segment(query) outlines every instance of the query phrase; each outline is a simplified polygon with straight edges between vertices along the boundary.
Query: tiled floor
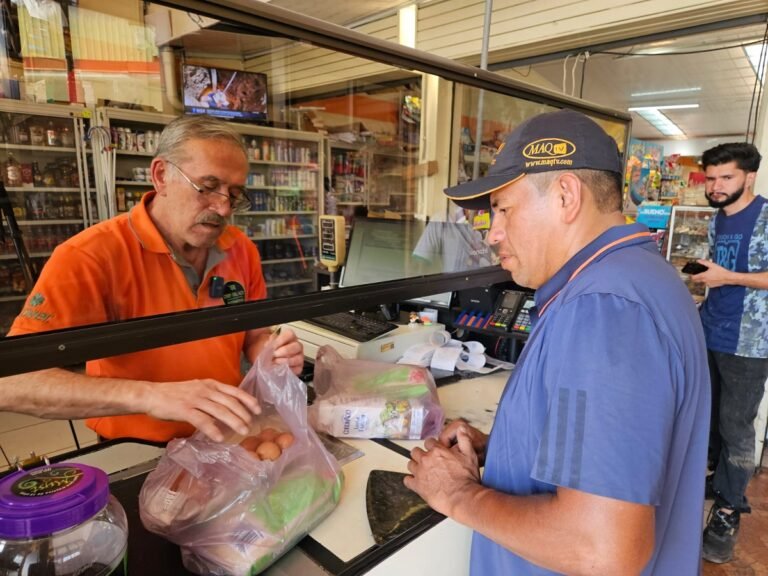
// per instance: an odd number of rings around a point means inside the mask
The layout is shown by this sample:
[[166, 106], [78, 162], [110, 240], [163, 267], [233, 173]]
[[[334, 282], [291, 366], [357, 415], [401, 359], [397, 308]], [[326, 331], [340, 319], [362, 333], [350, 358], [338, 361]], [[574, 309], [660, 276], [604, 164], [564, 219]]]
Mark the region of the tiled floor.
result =
[[95, 433], [86, 427], [82, 420], [73, 421], [75, 432], [73, 433], [67, 420], [45, 420], [29, 416], [6, 412], [0, 412], [0, 472], [6, 470], [13, 462], [16, 457], [22, 460], [28, 458], [32, 451], [41, 456], [51, 456], [76, 449], [75, 434], [81, 447], [87, 446], [95, 443], [97, 439]]
[[[727, 564], [717, 565], [704, 562], [703, 576], [768, 576], [768, 469], [763, 467], [761, 472], [756, 475], [750, 482], [747, 493], [752, 510], [752, 514], [742, 515], [739, 539], [735, 549], [735, 557], [733, 561]], [[764, 457], [763, 462], [768, 462], [768, 458]]]

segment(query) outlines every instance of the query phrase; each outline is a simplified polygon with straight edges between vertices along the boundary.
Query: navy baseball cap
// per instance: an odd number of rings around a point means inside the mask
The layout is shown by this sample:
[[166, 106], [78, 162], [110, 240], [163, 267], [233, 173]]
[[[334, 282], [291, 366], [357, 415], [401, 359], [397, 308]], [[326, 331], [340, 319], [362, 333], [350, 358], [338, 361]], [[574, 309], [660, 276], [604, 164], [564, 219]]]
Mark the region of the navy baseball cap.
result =
[[447, 197], [463, 208], [478, 210], [490, 208], [489, 194], [529, 174], [563, 170], [591, 169], [623, 174], [622, 159], [615, 141], [594, 121], [582, 113], [572, 110], [565, 109], [554, 112], [541, 114], [526, 120], [508, 135], [493, 157], [487, 175], [476, 180], [445, 189]]

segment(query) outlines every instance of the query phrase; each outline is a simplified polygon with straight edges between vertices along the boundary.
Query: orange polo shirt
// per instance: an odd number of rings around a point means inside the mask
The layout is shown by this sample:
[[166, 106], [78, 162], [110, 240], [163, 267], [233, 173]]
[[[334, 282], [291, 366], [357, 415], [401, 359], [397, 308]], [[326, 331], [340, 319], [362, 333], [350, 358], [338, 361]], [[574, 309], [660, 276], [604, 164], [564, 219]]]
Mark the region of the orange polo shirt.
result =
[[[224, 278], [228, 292], [244, 291], [245, 302], [267, 297], [258, 248], [237, 228], [229, 225], [216, 242], [224, 257], [208, 271], [195, 292], [147, 212], [147, 206], [155, 194], [149, 192], [131, 211], [89, 228], [58, 246], [54, 251], [8, 335], [18, 335], [223, 305], [224, 300], [209, 296], [211, 276]], [[86, 365], [86, 373], [91, 376], [166, 382], [211, 378], [236, 386], [241, 382], [240, 360], [245, 334], [240, 332], [216, 337], [90, 361]], [[193, 433], [195, 428], [185, 423], [158, 420], [145, 415], [127, 415], [87, 419], [86, 424], [105, 438], [130, 437], [162, 442]]]

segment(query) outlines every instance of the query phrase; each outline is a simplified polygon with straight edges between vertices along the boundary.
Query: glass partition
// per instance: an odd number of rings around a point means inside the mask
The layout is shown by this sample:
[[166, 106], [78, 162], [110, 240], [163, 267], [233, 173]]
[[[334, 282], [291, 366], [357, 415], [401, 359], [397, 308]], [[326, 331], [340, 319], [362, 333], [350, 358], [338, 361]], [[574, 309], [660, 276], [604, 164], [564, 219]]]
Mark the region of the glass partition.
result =
[[[0, 333], [17, 335], [220, 307], [226, 309], [258, 300], [276, 301], [318, 293], [328, 279], [317, 250], [320, 216], [343, 215], [349, 252], [337, 296], [352, 286], [467, 271], [492, 270], [496, 261], [483, 240], [489, 214], [469, 213], [449, 206], [441, 191], [448, 186], [483, 174], [499, 141], [525, 118], [567, 104], [531, 91], [495, 75], [397, 47], [346, 30], [312, 24], [286, 12], [270, 20], [274, 8], [255, 1], [243, 13], [264, 20], [226, 18], [228, 2], [211, 2], [205, 15], [185, 10], [182, 3], [80, 1], [76, 3], [10, 3], [11, 18], [3, 20], [5, 45], [0, 54], [4, 80], [0, 86], [0, 163], [10, 209], [3, 211], [0, 250]], [[157, 154], [165, 126], [181, 115], [222, 118], [242, 142], [242, 152], [230, 145], [226, 161], [196, 162], [199, 140], [184, 143], [181, 157]], [[623, 145], [628, 120], [597, 110], [595, 115]], [[237, 211], [218, 198], [222, 188], [247, 197]], [[388, 274], [377, 273], [379, 248], [387, 251]], [[214, 240], [201, 248], [190, 241], [202, 235]]]

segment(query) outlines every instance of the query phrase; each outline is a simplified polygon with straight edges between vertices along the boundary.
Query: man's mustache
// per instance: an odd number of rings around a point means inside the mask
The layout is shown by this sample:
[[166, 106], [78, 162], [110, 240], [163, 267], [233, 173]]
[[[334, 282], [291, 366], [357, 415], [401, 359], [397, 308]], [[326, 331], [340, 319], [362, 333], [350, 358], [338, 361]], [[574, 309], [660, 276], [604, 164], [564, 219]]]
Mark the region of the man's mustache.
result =
[[213, 212], [206, 212], [197, 218], [195, 222], [197, 224], [213, 224], [224, 227], [227, 223], [227, 219], [218, 214]]

